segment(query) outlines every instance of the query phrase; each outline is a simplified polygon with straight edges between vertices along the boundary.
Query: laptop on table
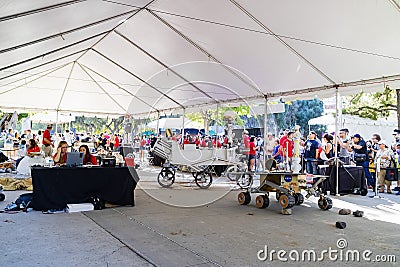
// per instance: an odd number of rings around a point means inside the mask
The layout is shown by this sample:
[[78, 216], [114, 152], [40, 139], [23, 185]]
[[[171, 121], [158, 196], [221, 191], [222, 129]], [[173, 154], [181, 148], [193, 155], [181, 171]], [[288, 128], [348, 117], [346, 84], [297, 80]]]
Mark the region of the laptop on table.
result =
[[66, 167], [73, 167], [82, 166], [83, 164], [83, 153], [81, 152], [67, 152], [67, 156]]

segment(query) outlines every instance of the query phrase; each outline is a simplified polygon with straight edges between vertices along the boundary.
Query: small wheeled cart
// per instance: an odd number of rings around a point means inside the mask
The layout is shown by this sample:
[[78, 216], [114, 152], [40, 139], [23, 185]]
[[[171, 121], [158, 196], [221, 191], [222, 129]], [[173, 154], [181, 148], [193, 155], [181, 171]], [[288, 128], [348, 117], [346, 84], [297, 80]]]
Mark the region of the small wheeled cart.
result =
[[262, 209], [268, 207], [270, 202], [269, 197], [269, 192], [276, 192], [276, 197], [282, 209], [282, 214], [291, 214], [291, 208], [304, 202], [304, 197], [301, 192], [302, 189], [307, 192], [306, 199], [313, 195], [319, 198], [318, 205], [321, 210], [328, 210], [332, 208], [332, 200], [321, 192], [319, 188], [320, 183], [330, 176], [316, 175], [307, 177], [306, 174], [285, 172], [260, 172], [260, 186], [256, 187], [250, 187], [239, 193], [238, 198], [239, 204], [246, 205], [250, 203], [251, 199], [251, 194], [257, 194], [255, 201], [257, 207]]

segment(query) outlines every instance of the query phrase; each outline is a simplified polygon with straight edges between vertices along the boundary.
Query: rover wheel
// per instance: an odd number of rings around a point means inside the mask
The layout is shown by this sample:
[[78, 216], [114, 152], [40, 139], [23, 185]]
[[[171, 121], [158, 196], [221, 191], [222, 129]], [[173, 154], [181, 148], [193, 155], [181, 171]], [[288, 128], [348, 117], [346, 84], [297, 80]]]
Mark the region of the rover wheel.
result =
[[328, 210], [332, 208], [332, 200], [328, 197], [321, 198], [323, 197], [321, 197], [318, 202], [318, 205], [320, 209], [324, 210]]
[[280, 206], [284, 209], [288, 209], [292, 208], [295, 204], [295, 198], [291, 195], [284, 193], [282, 194], [281, 194], [279, 198], [279, 202]]
[[255, 203], [256, 201], [256, 206], [261, 209], [267, 208], [269, 205], [269, 200], [268, 196], [264, 195], [258, 195], [256, 198]]
[[304, 201], [304, 196], [300, 193], [295, 193], [294, 195], [295, 201], [295, 205], [301, 205]]
[[238, 194], [238, 203], [241, 205], [247, 205], [249, 204], [251, 200], [251, 196], [249, 192], [242, 192]]

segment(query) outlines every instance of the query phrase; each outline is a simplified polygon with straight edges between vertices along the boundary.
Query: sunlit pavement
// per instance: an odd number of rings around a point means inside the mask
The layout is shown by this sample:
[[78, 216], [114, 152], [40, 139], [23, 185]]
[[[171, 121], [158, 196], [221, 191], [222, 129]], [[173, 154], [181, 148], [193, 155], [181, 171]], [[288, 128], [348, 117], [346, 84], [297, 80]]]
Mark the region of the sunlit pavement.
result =
[[[319, 210], [315, 196], [308, 199], [300, 206], [294, 206], [292, 215], [283, 215], [273, 192], [270, 196], [270, 205], [265, 209], [259, 209], [254, 205], [255, 194], [248, 206], [240, 206], [237, 201], [237, 194], [242, 191], [225, 177], [218, 178], [209, 189], [199, 189], [188, 174], [179, 174], [171, 188], [161, 188], [157, 182], [158, 169], [149, 170], [139, 171], [141, 179], [135, 193], [136, 207], [120, 207], [81, 213], [43, 214], [38, 211], [13, 214], [0, 214], [0, 230], [2, 234], [3, 247], [0, 262], [1, 266], [140, 266], [152, 265], [163, 266], [288, 266], [379, 266], [397, 266], [400, 259], [400, 196], [385, 194], [381, 194], [379, 198], [372, 198], [374, 192], [369, 192], [365, 197], [357, 195], [332, 196], [333, 208], [328, 211]], [[358, 218], [351, 215], [339, 215], [338, 210], [342, 208], [364, 211], [364, 217]], [[2, 209], [24, 191], [6, 192], [7, 200], [0, 203]], [[300, 264], [301, 255], [306, 253], [315, 252], [315, 258], [306, 259]], [[347, 226], [344, 230], [335, 227], [337, 221], [346, 222]], [[345, 256], [354, 252], [361, 257], [357, 260]], [[383, 263], [377, 260], [393, 261], [393, 256], [397, 262]], [[331, 250], [331, 255], [323, 252]]]

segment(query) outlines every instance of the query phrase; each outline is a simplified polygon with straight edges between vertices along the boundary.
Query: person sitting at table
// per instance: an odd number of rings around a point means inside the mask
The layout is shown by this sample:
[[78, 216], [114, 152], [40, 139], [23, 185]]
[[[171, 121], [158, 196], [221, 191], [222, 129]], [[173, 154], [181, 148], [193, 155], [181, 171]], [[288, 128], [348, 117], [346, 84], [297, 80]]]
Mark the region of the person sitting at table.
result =
[[31, 139], [30, 138], [29, 143], [27, 150], [27, 155], [31, 157], [35, 155], [36, 154], [41, 152], [40, 149], [40, 148], [36, 142], [36, 140], [35, 139]]
[[57, 152], [54, 154], [53, 158], [54, 164], [58, 166], [62, 166], [66, 164], [67, 158], [68, 143], [66, 141], [62, 140], [63, 141], [60, 141], [57, 148]]
[[82, 152], [83, 154], [83, 165], [98, 165], [98, 163], [96, 157], [91, 154], [87, 145], [81, 145], [79, 148], [79, 152]]
[[40, 149], [35, 140], [36, 139], [30, 139], [28, 148], [26, 152], [26, 156], [22, 158], [17, 166], [17, 173], [25, 175], [30, 175], [31, 170], [30, 169], [31, 166], [44, 164], [44, 160], [43, 157], [36, 157], [34, 156], [40, 155]]

